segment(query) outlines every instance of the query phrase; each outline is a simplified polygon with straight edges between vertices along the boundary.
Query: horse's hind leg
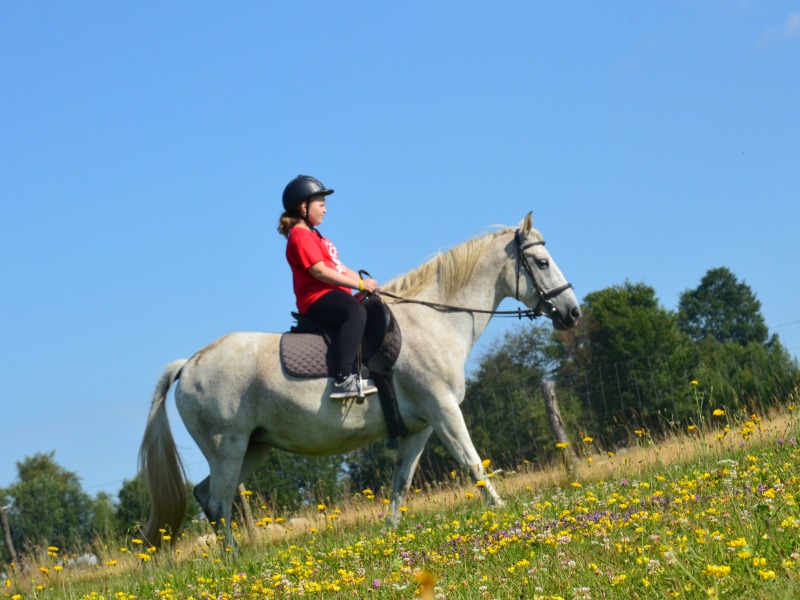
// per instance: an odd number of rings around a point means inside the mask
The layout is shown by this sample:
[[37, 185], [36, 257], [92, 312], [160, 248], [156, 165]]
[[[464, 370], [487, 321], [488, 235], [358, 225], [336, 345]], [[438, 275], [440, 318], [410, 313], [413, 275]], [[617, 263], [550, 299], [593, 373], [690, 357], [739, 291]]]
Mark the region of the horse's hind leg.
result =
[[392, 490], [389, 515], [386, 520], [393, 525], [397, 525], [400, 518], [400, 509], [403, 501], [409, 489], [421, 455], [433, 429], [429, 427], [421, 431], [401, 438], [399, 442], [396, 457], [396, 463], [393, 478]]
[[[269, 445], [256, 442], [250, 441], [243, 459], [238, 478], [237, 487], [239, 482], [243, 482], [263, 461], [267, 452], [272, 448]], [[194, 487], [194, 495], [210, 522], [218, 522], [222, 516], [217, 512], [212, 512], [209, 506], [210, 494], [211, 477], [210, 475]], [[235, 493], [233, 498], [235, 501]]]
[[210, 469], [210, 476], [195, 488], [195, 495], [212, 525], [218, 530], [224, 531], [226, 545], [230, 545], [232, 541], [230, 529], [233, 503], [248, 445], [248, 439], [242, 435], [228, 436], [223, 435], [219, 441], [213, 456], [207, 456]]

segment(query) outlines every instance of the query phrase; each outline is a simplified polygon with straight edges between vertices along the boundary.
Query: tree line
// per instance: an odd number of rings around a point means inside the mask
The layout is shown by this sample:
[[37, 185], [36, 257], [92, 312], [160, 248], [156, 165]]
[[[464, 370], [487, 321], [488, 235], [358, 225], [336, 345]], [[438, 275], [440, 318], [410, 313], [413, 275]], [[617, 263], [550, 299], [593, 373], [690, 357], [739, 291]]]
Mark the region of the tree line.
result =
[[[698, 421], [717, 407], [762, 412], [787, 400], [800, 383], [800, 367], [775, 334], [770, 336], [754, 291], [723, 266], [708, 271], [697, 286], [682, 293], [675, 312], [661, 306], [652, 286], [629, 282], [587, 294], [582, 305], [583, 317], [575, 329], [559, 332], [546, 325], [528, 324], [504, 335], [482, 359], [468, 381], [462, 411], [479, 454], [492, 460], [493, 468], [516, 469], [524, 464], [536, 466], [549, 462], [556, 453], [540, 392], [542, 380], [554, 381], [562, 416], [574, 439], [588, 435], [608, 451], [634, 440], [634, 431], [657, 437]], [[18, 461], [18, 481], [0, 491], [0, 507], [6, 505], [12, 544], [20, 551], [45, 543], [82, 553], [96, 540], [131, 537], [149, 510], [146, 491], [139, 477], [124, 482], [116, 498], [102, 491], [93, 498], [82, 490], [78, 476], [58, 466], [52, 451]], [[394, 462], [394, 443], [387, 439], [339, 457], [308, 457], [273, 451], [261, 469], [245, 482], [260, 504], [282, 514], [322, 501], [330, 503], [368, 488], [377, 492], [390, 486]], [[420, 486], [448, 480], [456, 464], [434, 436], [423, 454], [415, 483]], [[7, 561], [11, 556], [5, 540], [0, 538], [0, 556]], [[193, 504], [188, 519], [199, 517], [199, 507]]]

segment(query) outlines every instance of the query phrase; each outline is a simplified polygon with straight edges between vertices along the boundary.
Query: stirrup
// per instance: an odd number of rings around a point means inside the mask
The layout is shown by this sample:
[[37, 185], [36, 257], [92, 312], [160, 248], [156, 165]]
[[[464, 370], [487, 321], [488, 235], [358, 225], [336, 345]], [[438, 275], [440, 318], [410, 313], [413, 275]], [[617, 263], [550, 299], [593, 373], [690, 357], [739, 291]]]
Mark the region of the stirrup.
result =
[[361, 399], [378, 392], [377, 388], [365, 383], [359, 374], [354, 373], [348, 376], [340, 384], [334, 383], [333, 390], [330, 396], [333, 399], [344, 399], [357, 398]]

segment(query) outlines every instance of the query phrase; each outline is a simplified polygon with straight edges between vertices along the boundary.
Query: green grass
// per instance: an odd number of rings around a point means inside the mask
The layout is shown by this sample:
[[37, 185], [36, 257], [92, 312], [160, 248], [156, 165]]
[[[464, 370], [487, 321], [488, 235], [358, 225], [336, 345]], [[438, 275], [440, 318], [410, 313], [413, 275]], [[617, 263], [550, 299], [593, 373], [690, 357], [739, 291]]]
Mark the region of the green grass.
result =
[[101, 549], [101, 563], [94, 568], [56, 570], [61, 551], [42, 552], [35, 572], [21, 573], [16, 568], [0, 592], [0, 598], [180, 599], [275, 598], [306, 596], [317, 598], [565, 598], [800, 598], [800, 453], [793, 405], [783, 413], [763, 422], [749, 415], [725, 415], [656, 445], [641, 431], [630, 450], [614, 455], [591, 453], [592, 441], [580, 442], [583, 458], [575, 480], [565, 480], [561, 471], [496, 475], [494, 479], [508, 505], [489, 510], [474, 487], [454, 482], [412, 493], [400, 527], [391, 530], [381, 522], [385, 499], [366, 490], [341, 507], [320, 506], [304, 520], [293, 521], [291, 531], [284, 520], [254, 510], [257, 523], [251, 535], [239, 531], [237, 551], [220, 547], [204, 523], [183, 534], [175, 552], [165, 549], [153, 553], [130, 539], [124, 551], [117, 547]]

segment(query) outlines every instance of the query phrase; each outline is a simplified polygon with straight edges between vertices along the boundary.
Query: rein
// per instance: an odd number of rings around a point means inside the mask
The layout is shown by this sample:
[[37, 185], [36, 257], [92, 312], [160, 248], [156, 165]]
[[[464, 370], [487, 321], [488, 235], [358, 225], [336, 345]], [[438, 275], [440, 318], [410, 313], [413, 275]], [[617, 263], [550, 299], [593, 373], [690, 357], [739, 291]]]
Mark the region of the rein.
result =
[[523, 268], [530, 278], [536, 290], [539, 300], [536, 306], [531, 309], [521, 309], [500, 311], [469, 308], [419, 300], [404, 298], [381, 290], [380, 295], [387, 296], [403, 303], [410, 303], [422, 305], [437, 310], [448, 312], [463, 312], [493, 315], [503, 317], [515, 317], [519, 319], [526, 317], [531, 320], [540, 316], [549, 316], [556, 312], [556, 308], [550, 300], [566, 290], [573, 287], [570, 282], [546, 292], [537, 279], [533, 270], [524, 252], [528, 248], [539, 245], [545, 246], [545, 240], [540, 240], [525, 244], [521, 231], [518, 229], [515, 234], [517, 260], [516, 267], [516, 286], [515, 299], [519, 302], [519, 284], [520, 272]]
[[496, 311], [463, 307], [425, 301], [405, 298], [393, 294], [382, 290], [378, 295], [390, 297], [402, 303], [409, 303], [422, 305], [437, 310], [448, 312], [462, 312], [488, 314], [503, 317], [516, 317], [520, 319], [526, 317], [532, 320], [543, 314], [536, 312], [532, 309], [522, 309], [503, 311]]

